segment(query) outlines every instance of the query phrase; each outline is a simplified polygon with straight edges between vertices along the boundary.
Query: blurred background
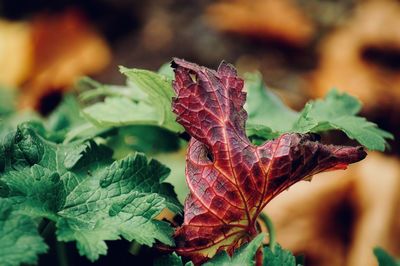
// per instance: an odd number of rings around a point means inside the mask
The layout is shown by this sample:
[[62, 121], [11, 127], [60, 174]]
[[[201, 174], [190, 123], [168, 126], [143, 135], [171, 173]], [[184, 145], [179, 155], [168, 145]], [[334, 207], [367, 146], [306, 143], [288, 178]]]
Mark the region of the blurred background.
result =
[[[279, 243], [296, 254], [303, 254], [307, 265], [377, 265], [371, 249], [379, 245], [394, 255], [400, 256], [400, 128], [400, 0], [236, 0], [232, 1], [150, 0], [146, 1], [112, 0], [80, 1], [76, 0], [42, 1], [0, 0], [0, 85], [2, 89], [0, 105], [15, 98], [18, 111], [33, 109], [46, 116], [59, 104], [65, 94], [72, 90], [78, 78], [85, 75], [107, 84], [124, 84], [125, 80], [118, 70], [118, 65], [155, 70], [175, 56], [214, 68], [223, 60], [235, 64], [240, 73], [257, 70], [261, 72], [266, 83], [294, 109], [300, 109], [307, 100], [324, 96], [329, 89], [334, 87], [358, 97], [364, 104], [362, 115], [396, 136], [387, 153], [371, 153], [367, 159], [345, 171], [319, 175], [310, 183], [299, 183], [272, 201], [266, 210], [275, 224]], [[155, 156], [168, 164], [179, 161], [175, 175], [183, 179], [182, 168], [184, 152]]]

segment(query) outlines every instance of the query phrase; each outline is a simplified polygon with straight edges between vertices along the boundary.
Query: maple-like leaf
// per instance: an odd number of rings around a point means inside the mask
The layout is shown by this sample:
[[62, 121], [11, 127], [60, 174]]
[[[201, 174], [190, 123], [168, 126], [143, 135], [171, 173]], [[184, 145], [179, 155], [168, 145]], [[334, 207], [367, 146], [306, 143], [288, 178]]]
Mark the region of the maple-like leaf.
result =
[[246, 136], [245, 129], [247, 114], [243, 107], [247, 95], [243, 90], [243, 80], [239, 78], [233, 66], [223, 62], [216, 71], [179, 59], [174, 59], [172, 65], [175, 72], [175, 81], [172, 83], [177, 96], [173, 99], [173, 110], [177, 115], [177, 120], [192, 137], [187, 151], [186, 178], [190, 191], [185, 203], [183, 225], [175, 231], [176, 253], [189, 257], [196, 265], [205, 261], [224, 249], [230, 255], [243, 244], [251, 241], [258, 233], [256, 227], [256, 219], [267, 203], [282, 191], [297, 182], [322, 171], [333, 169], [345, 169], [348, 164], [362, 160], [367, 155], [362, 147], [351, 147], [324, 145], [318, 142], [316, 135], [310, 134], [287, 133], [260, 146], [253, 145]]

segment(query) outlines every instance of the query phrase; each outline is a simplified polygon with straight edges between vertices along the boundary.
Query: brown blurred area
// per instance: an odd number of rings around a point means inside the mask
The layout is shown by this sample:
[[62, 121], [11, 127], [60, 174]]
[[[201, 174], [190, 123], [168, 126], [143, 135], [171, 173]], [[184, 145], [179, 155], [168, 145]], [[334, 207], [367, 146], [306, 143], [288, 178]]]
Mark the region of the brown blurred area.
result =
[[304, 254], [306, 265], [377, 265], [372, 252], [372, 247], [381, 246], [400, 257], [400, 147], [400, 0], [245, 0], [221, 1], [153, 0], [147, 1], [109, 0], [87, 1], [39, 1], [3, 0], [0, 4], [0, 84], [11, 89], [21, 90], [19, 108], [35, 108], [46, 114], [60, 102], [62, 94], [71, 89], [76, 79], [83, 75], [89, 75], [104, 83], [123, 84], [124, 80], [118, 71], [117, 65], [155, 70], [173, 57], [179, 57], [215, 68], [223, 59], [236, 65], [240, 73], [257, 70], [261, 71], [265, 80], [292, 107], [299, 110], [309, 98], [322, 97], [332, 86], [358, 97], [364, 102], [363, 115], [394, 134], [397, 140], [391, 143], [392, 149], [386, 154], [371, 153], [366, 160], [342, 172], [338, 171], [316, 176], [311, 183], [302, 182], [276, 198], [266, 209], [275, 224], [279, 243], [297, 254]]

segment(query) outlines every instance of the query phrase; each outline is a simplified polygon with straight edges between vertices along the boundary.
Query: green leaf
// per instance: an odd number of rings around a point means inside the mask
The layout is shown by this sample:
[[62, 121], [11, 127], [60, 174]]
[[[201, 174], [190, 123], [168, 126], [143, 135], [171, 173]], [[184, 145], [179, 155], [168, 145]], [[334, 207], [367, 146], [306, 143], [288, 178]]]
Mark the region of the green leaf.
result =
[[147, 159], [143, 154], [135, 153], [113, 163], [111, 150], [105, 146], [97, 144], [91, 140], [85, 142], [71, 143], [67, 145], [54, 143], [45, 139], [32, 128], [30, 124], [22, 124], [15, 133], [10, 134], [0, 142], [0, 195], [8, 197], [19, 213], [38, 218], [48, 218], [57, 224], [57, 238], [61, 241], [76, 241], [79, 252], [93, 261], [108, 251], [105, 241], [118, 239], [122, 237], [130, 241], [135, 239], [138, 243], [151, 246], [156, 240], [169, 245], [173, 245], [172, 237], [173, 229], [166, 223], [155, 219], [166, 207], [174, 212], [180, 212], [182, 206], [178, 201], [171, 185], [163, 182], [170, 173], [169, 169], [157, 161]]
[[398, 266], [400, 265], [400, 261], [396, 261], [393, 257], [380, 247], [376, 247], [373, 251], [376, 257], [379, 264], [379, 266]]
[[131, 100], [126, 98], [116, 97], [107, 97], [103, 102], [94, 104], [94, 105], [87, 107], [83, 110], [83, 113], [86, 117], [90, 121], [97, 125], [104, 126], [116, 126], [133, 125], [135, 124], [140, 125], [157, 125], [159, 122], [158, 114], [154, 108], [145, 102], [141, 102], [137, 103]]
[[246, 133], [249, 137], [253, 144], [258, 145], [260, 145], [266, 141], [264, 140], [270, 139], [274, 139], [278, 137], [279, 137], [280, 133], [276, 131], [274, 131], [270, 128], [266, 126], [253, 124], [248, 124], [246, 127]]
[[46, 125], [47, 132], [51, 133], [46, 138], [56, 142], [62, 142], [70, 130], [83, 124], [86, 122], [80, 114], [80, 107], [76, 99], [71, 95], [65, 95], [61, 103], [57, 107], [50, 115], [46, 121], [45, 125]]
[[107, 96], [120, 97], [129, 98], [133, 100], [141, 100], [146, 98], [146, 94], [144, 92], [136, 90], [137, 91], [131, 90], [133, 89], [127, 86], [108, 85], [100, 83], [88, 77], [83, 77], [77, 82], [76, 87], [79, 92], [80, 92], [79, 99], [84, 102], [96, 100], [99, 98]]
[[225, 251], [219, 253], [209, 261], [203, 265], [206, 266], [235, 266], [250, 265], [254, 265], [254, 258], [257, 251], [260, 247], [265, 236], [264, 234], [260, 234], [255, 238], [248, 244], [243, 246], [237, 250], [235, 252], [231, 258]]
[[171, 62], [166, 62], [168, 63], [165, 63], [159, 68], [157, 73], [162, 75], [171, 80], [175, 79], [174, 78], [174, 72], [172, 67], [171, 66]]
[[378, 150], [383, 151], [387, 144], [385, 138], [391, 139], [394, 137], [389, 133], [379, 129], [376, 124], [369, 122], [364, 118], [355, 115], [361, 110], [361, 103], [356, 99], [345, 93], [340, 94], [337, 90], [333, 89], [328, 94], [324, 100], [311, 101], [301, 113], [300, 117], [292, 129], [293, 131], [302, 133], [309, 132], [319, 132], [334, 129], [342, 130], [349, 138], [357, 140], [359, 143], [372, 150]]
[[[107, 250], [105, 240], [115, 240], [120, 238], [120, 236], [130, 241], [135, 240], [139, 243], [151, 246], [156, 240], [169, 245], [173, 245], [172, 237], [173, 229], [166, 223], [152, 219], [166, 207], [165, 203], [165, 199], [156, 194], [147, 194], [134, 191], [127, 196], [117, 198], [110, 200], [104, 200], [100, 199], [91, 203], [90, 199], [83, 200], [79, 198], [73, 198], [77, 202], [58, 213], [63, 217], [57, 224], [57, 235], [59, 240], [64, 241], [71, 241], [76, 240], [78, 249], [81, 255], [85, 255], [92, 261], [98, 259], [99, 255], [105, 255]], [[85, 204], [91, 206], [85, 209]], [[110, 202], [117, 202], [113, 204]]]
[[264, 260], [263, 265], [266, 266], [296, 266], [296, 259], [290, 251], [282, 249], [280, 245], [278, 244], [274, 247], [274, 251], [273, 253], [269, 247], [264, 247], [263, 252], [264, 250]]
[[175, 115], [171, 112], [171, 105], [172, 99], [175, 95], [172, 86], [172, 79], [162, 75], [150, 71], [138, 69], [130, 69], [123, 67], [120, 68], [121, 73], [125, 74], [133, 85], [148, 95], [148, 103], [155, 108], [160, 120], [159, 124], [164, 126], [174, 132], [182, 131], [182, 127], [175, 121], [176, 119]]
[[1, 177], [6, 183], [8, 191], [7, 196], [16, 204], [18, 204], [18, 211], [32, 217], [45, 217], [49, 219], [56, 219], [56, 213], [63, 203], [63, 186], [58, 173], [50, 170], [39, 165], [35, 164], [31, 167], [15, 171], [8, 171]]
[[251, 124], [266, 126], [274, 131], [283, 132], [288, 132], [298, 117], [297, 113], [289, 108], [274, 94], [265, 86], [260, 73], [247, 73], [245, 77], [245, 84], [247, 91], [247, 101], [245, 107], [248, 113], [248, 123]]
[[259, 144], [266, 140], [274, 138], [282, 133], [293, 132], [305, 133], [312, 132], [317, 133], [332, 130], [341, 130], [351, 139], [355, 140], [369, 149], [383, 151], [387, 145], [386, 139], [393, 139], [393, 135], [385, 131], [378, 128], [376, 124], [368, 121], [364, 118], [357, 116], [361, 109], [361, 103], [355, 98], [345, 93], [340, 93], [334, 89], [329, 92], [327, 96], [323, 99], [308, 102], [302, 111], [298, 113], [288, 108], [271, 92], [265, 86], [259, 73], [246, 75], [246, 83], [248, 94], [246, 106], [249, 116], [249, 122], [247, 131], [251, 140], [255, 143]]
[[6, 266], [15, 266], [23, 264], [36, 264], [38, 259], [38, 255], [46, 252], [48, 248], [44, 241], [39, 234], [37, 230], [37, 224], [29, 216], [18, 213], [12, 208], [12, 204], [9, 200], [0, 198], [0, 264]]
[[[124, 89], [117, 89], [111, 86], [98, 85], [100, 86], [94, 94], [96, 96], [102, 95], [106, 96], [104, 102], [98, 102], [83, 109], [83, 114], [88, 120], [96, 125], [104, 127], [132, 125], [154, 125], [163, 127], [173, 132], [182, 132], [183, 128], [175, 121], [175, 116], [171, 110], [171, 104], [174, 93], [172, 87], [172, 80], [167, 76], [150, 71], [137, 69], [130, 69], [121, 67], [120, 70], [128, 79], [128, 87]], [[93, 95], [88, 96], [88, 91], [82, 96], [86, 99], [93, 98]]]
[[134, 151], [137, 151], [152, 155], [163, 152], [172, 152], [178, 150], [180, 146], [180, 140], [178, 136], [170, 131], [156, 126], [144, 126], [138, 125], [136, 126], [132, 126], [120, 127], [117, 134], [107, 139], [107, 145], [113, 148], [115, 158], [120, 158]]

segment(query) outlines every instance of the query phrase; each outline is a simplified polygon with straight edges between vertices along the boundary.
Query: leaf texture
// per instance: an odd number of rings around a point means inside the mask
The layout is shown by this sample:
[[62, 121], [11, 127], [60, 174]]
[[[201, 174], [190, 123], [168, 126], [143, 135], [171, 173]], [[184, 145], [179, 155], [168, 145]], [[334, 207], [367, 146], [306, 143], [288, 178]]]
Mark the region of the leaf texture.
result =
[[[171, 185], [164, 182], [171, 170], [156, 160], [148, 160], [144, 154], [134, 153], [122, 159], [113, 161], [112, 152], [109, 148], [91, 140], [65, 145], [52, 142], [39, 135], [29, 122], [19, 126], [15, 132], [10, 132], [0, 143], [0, 239], [4, 239], [2, 249], [8, 251], [20, 239], [33, 247], [25, 259], [16, 257], [16, 262], [34, 263], [37, 254], [44, 253], [46, 246], [41, 237], [33, 232], [37, 227], [33, 222], [46, 218], [56, 224], [57, 241], [76, 241], [78, 252], [92, 261], [107, 253], [107, 241], [123, 238], [129, 241], [135, 240], [137, 243], [151, 246], [157, 241], [170, 245], [175, 244], [172, 238], [173, 228], [167, 223], [156, 219], [166, 208], [174, 213], [181, 211], [181, 205], [178, 201]], [[6, 198], [12, 205], [18, 215], [2, 216], [2, 198]], [[15, 246], [24, 252], [25, 244]], [[0, 250], [0, 264], [5, 255]], [[18, 223], [23, 225], [19, 231]], [[10, 235], [11, 229], [16, 232]]]
[[190, 191], [185, 203], [183, 225], [175, 231], [176, 253], [189, 257], [196, 265], [214, 256], [217, 252], [225, 251], [230, 255], [243, 244], [249, 242], [257, 236], [256, 219], [266, 204], [279, 193], [295, 183], [320, 172], [331, 169], [345, 169], [347, 165], [363, 159], [367, 155], [362, 147], [347, 147], [320, 144], [315, 134], [286, 133], [259, 146], [253, 145], [246, 136], [245, 129], [247, 114], [243, 107], [247, 95], [242, 91], [244, 81], [239, 78], [233, 66], [223, 62], [216, 71], [179, 59], [174, 59], [172, 65], [175, 72], [175, 81], [172, 83], [177, 96], [173, 99], [173, 110], [177, 117], [177, 122], [181, 124], [192, 137], [187, 151], [186, 178]]
[[[173, 132], [182, 132], [183, 128], [175, 121], [175, 117], [170, 108], [173, 94], [173, 90], [171, 86], [171, 79], [167, 76], [150, 71], [139, 69], [129, 69], [121, 66], [120, 71], [128, 78], [127, 87], [122, 87], [108, 86], [85, 80], [97, 88], [94, 92], [90, 91], [81, 95], [83, 99], [89, 99], [95, 96], [106, 96], [104, 102], [98, 102], [83, 109], [83, 114], [87, 120], [100, 127], [110, 127], [114, 126], [118, 127], [128, 125], [156, 125], [167, 129]], [[164, 68], [163, 72], [167, 71]]]
[[37, 230], [37, 225], [33, 218], [26, 215], [18, 213], [17, 211], [13, 209], [13, 203], [6, 199], [0, 198], [0, 265], [5, 266], [14, 266], [26, 264], [32, 265], [37, 263], [38, 259], [38, 255], [46, 252], [48, 248], [44, 241], [39, 234]]

